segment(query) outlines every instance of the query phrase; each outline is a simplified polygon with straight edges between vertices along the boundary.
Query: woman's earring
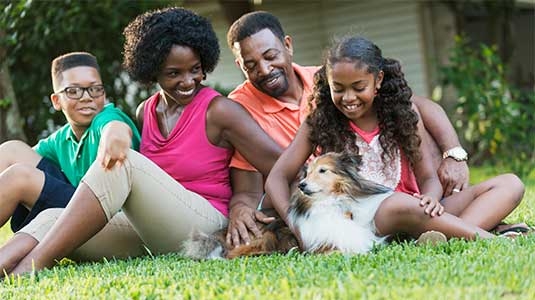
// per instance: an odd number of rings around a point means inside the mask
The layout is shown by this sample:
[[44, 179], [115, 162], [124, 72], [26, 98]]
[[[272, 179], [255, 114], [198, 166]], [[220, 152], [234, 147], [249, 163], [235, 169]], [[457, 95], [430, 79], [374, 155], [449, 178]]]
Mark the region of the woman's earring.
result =
[[203, 80], [206, 80], [207, 77], [205, 73], [203, 73]]

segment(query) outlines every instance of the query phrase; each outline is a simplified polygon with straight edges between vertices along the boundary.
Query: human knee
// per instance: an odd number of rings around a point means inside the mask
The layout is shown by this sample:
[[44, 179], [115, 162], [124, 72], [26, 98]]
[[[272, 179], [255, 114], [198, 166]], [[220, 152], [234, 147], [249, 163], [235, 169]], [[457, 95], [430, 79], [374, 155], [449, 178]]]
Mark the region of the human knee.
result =
[[32, 152], [35, 154], [34, 150], [27, 144], [21, 141], [17, 140], [13, 140], [11, 141], [7, 141], [1, 144], [0, 145], [0, 157], [8, 166], [17, 162], [25, 162], [28, 153]]
[[516, 195], [515, 199], [518, 205], [518, 203], [520, 203], [525, 191], [525, 187], [523, 182], [522, 181], [517, 175], [510, 173], [506, 174], [504, 174], [499, 176], [499, 178], [498, 182], [501, 182], [511, 193], [515, 193]]
[[384, 201], [379, 208], [378, 215], [382, 217], [387, 218], [395, 223], [399, 221], [400, 222], [405, 223], [409, 220], [416, 218], [421, 218], [425, 216], [424, 211], [421, 207], [419, 207], [417, 199], [405, 194], [399, 193], [395, 193]]
[[11, 193], [15, 193], [17, 191], [23, 191], [28, 189], [29, 185], [35, 184], [35, 180], [33, 180], [38, 174], [39, 170], [34, 167], [24, 164], [20, 163], [16, 163], [7, 168], [0, 176], [0, 180], [4, 189], [10, 189]]
[[61, 208], [51, 208], [42, 211], [28, 224], [16, 233], [24, 233], [32, 237], [39, 242], [43, 239], [46, 234], [52, 227], [65, 209]]

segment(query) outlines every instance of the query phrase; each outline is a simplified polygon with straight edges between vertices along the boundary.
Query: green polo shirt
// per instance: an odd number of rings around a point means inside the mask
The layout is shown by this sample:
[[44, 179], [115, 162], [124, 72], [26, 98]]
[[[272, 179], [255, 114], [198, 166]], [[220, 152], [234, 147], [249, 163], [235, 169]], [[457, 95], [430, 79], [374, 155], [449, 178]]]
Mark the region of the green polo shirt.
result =
[[70, 123], [65, 125], [48, 137], [39, 141], [33, 148], [38, 154], [51, 160], [57, 164], [73, 186], [77, 187], [80, 181], [96, 158], [102, 131], [106, 124], [112, 121], [121, 121], [129, 125], [132, 130], [132, 148], [138, 151], [140, 143], [140, 135], [133, 121], [124, 113], [120, 109], [115, 108], [114, 104], [110, 103], [105, 105], [103, 109], [92, 121], [89, 127], [84, 133], [79, 142], [71, 129]]

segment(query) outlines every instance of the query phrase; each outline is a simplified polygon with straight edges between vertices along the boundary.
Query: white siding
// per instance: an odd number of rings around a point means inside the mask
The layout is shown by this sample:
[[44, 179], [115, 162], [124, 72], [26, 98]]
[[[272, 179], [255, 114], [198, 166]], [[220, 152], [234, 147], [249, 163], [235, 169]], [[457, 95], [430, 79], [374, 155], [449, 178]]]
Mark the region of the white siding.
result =
[[279, 17], [287, 34], [293, 36], [294, 46], [294, 60], [298, 63], [305, 65], [312, 65], [319, 64], [325, 48], [336, 37], [351, 34], [361, 35], [371, 40], [381, 48], [384, 56], [394, 58], [400, 61], [406, 77], [414, 93], [423, 96], [429, 95], [428, 90], [422, 32], [420, 22], [419, 7], [417, 2], [384, 0], [366, 1], [324, 1], [300, 1], [291, 2], [271, 1], [264, 1], [258, 9], [269, 11]]
[[[330, 1], [326, 0], [306, 1], [288, 1], [264, 0], [261, 5], [255, 6], [255, 10], [263, 10], [271, 12], [279, 18], [287, 34], [293, 37], [294, 53], [294, 61], [303, 65], [317, 65], [321, 63], [321, 57], [325, 48], [331, 41], [333, 37], [349, 34], [357, 34], [367, 37], [378, 45], [383, 51], [383, 56], [394, 58], [400, 61], [407, 79], [415, 94], [429, 96], [427, 80], [422, 32], [420, 22], [419, 4], [413, 1], [376, 0], [372, 1]], [[214, 73], [208, 76], [207, 83], [213, 85], [218, 84], [228, 89], [237, 85], [244, 80], [240, 70], [235, 65], [233, 56], [226, 44], [226, 32], [229, 26], [219, 8], [217, 3], [213, 3], [208, 7], [205, 2], [202, 8], [189, 5], [190, 8], [211, 19], [219, 38], [222, 52], [221, 60]]]

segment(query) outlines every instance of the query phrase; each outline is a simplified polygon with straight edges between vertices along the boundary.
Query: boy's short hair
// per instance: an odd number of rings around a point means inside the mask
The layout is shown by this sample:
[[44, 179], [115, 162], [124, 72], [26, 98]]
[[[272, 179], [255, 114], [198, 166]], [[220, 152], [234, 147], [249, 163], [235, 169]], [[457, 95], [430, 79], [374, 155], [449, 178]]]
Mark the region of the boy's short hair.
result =
[[284, 41], [285, 33], [278, 18], [269, 12], [263, 11], [255, 11], [243, 15], [232, 24], [227, 34], [227, 42], [230, 49], [234, 49], [234, 43], [239, 42], [248, 37], [264, 29], [269, 29], [279, 40]]
[[99, 65], [95, 56], [89, 53], [85, 52], [72, 52], [59, 56], [52, 61], [51, 68], [51, 74], [53, 87], [55, 92], [62, 79], [62, 72], [70, 69], [75, 67], [84, 66], [93, 67], [100, 73]]

